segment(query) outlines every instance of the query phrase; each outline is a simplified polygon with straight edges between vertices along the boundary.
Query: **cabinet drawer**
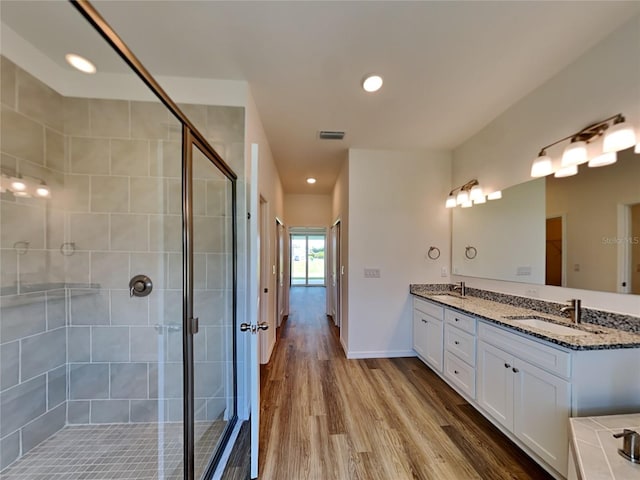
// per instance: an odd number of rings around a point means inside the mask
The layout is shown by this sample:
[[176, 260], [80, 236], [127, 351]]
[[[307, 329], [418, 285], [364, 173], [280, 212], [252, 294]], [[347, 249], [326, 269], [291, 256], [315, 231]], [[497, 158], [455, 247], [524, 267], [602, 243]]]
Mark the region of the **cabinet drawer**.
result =
[[429, 302], [414, 298], [414, 308], [439, 320], [443, 320], [443, 307]]
[[546, 370], [554, 374], [566, 378], [570, 378], [570, 353], [555, 348], [534, 340], [531, 340], [522, 336], [492, 325], [480, 321], [479, 330], [479, 338], [508, 352], [530, 363]]
[[445, 320], [446, 322], [474, 335], [476, 331], [476, 319], [472, 317], [458, 312], [450, 309], [445, 309]]
[[470, 398], [475, 400], [475, 379], [476, 381], [475, 369], [464, 362], [447, 350], [444, 357], [444, 376], [454, 384]]
[[454, 354], [471, 366], [475, 366], [476, 362], [476, 351], [475, 336], [461, 330], [450, 324], [445, 324], [445, 349]]

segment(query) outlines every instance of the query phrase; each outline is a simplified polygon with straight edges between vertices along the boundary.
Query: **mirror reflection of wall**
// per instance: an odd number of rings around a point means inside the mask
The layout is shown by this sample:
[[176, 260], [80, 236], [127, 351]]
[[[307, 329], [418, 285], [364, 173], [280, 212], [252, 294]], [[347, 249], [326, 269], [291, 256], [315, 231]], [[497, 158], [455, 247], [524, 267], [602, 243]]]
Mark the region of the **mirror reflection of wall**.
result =
[[[640, 294], [640, 157], [630, 149], [618, 153], [618, 163], [594, 169], [581, 164], [578, 175], [562, 178], [549, 177], [534, 180], [503, 190], [503, 199], [465, 209], [457, 208], [453, 211], [452, 266], [453, 274], [500, 280], [552, 285], [599, 291]], [[464, 257], [465, 249], [470, 244], [478, 250], [477, 258], [471, 260]]]

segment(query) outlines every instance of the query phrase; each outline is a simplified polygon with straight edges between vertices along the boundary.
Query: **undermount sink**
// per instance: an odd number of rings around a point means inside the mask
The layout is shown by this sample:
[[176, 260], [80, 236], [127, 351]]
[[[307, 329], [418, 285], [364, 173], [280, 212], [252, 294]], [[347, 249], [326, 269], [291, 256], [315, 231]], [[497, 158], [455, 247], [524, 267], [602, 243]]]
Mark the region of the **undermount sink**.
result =
[[516, 318], [518, 319], [511, 319], [521, 325], [527, 326], [551, 333], [555, 334], [576, 336], [589, 335], [593, 333], [561, 325], [537, 318]]
[[442, 300], [446, 301], [447, 300], [457, 299], [461, 299], [465, 298], [457, 295], [445, 294], [438, 294], [436, 295], [430, 295], [430, 298], [437, 300]]

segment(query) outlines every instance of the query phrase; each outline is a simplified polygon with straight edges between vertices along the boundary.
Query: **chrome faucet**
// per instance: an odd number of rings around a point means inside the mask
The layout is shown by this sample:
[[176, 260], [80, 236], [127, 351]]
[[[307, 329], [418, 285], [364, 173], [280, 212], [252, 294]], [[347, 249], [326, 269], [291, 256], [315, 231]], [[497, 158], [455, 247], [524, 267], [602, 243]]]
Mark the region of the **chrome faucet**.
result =
[[466, 296], [466, 288], [465, 283], [466, 282], [462, 281], [457, 284], [458, 285], [453, 285], [452, 288], [453, 291], [459, 290], [462, 297]]
[[577, 324], [581, 323], [581, 300], [577, 299], [568, 300], [569, 305], [561, 308], [560, 311], [561, 313], [570, 312], [570, 318], [573, 323]]

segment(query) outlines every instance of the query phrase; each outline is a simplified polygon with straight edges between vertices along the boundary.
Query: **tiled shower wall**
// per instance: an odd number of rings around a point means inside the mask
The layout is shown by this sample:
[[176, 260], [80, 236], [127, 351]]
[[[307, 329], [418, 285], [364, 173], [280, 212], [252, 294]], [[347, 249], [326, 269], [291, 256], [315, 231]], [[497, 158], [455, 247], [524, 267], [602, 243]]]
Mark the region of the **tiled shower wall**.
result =
[[[2, 389], [0, 406], [2, 418], [2, 467], [66, 424], [182, 421], [182, 336], [181, 129], [160, 103], [76, 98], [64, 98], [3, 58], [2, 71], [2, 168], [44, 179], [52, 188], [52, 200], [17, 200], [10, 193], [2, 194], [2, 307], [0, 338], [2, 357]], [[195, 339], [197, 420], [220, 418], [227, 404], [225, 351], [231, 339], [222, 335], [230, 319], [229, 292], [221, 277], [231, 258], [222, 251], [229, 246], [222, 229], [215, 233], [225, 222], [218, 203], [227, 187], [213, 168], [197, 171], [194, 183], [194, 209], [196, 216], [196, 309], [203, 327]], [[229, 163], [243, 168], [244, 108], [184, 105], [185, 112]], [[129, 298], [128, 280], [137, 273], [149, 274], [155, 285], [151, 295], [143, 298]], [[22, 240], [30, 242], [26, 255], [13, 245]], [[25, 294], [27, 286], [46, 292]]]

